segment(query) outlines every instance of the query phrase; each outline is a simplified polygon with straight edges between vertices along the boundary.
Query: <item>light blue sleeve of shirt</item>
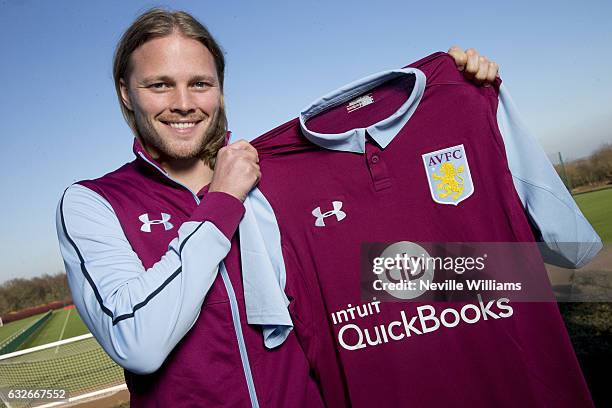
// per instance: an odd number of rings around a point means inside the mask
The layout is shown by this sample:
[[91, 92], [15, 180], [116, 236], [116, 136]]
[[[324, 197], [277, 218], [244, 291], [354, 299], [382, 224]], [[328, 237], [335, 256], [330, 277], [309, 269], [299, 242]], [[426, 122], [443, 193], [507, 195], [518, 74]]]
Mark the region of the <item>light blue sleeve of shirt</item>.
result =
[[185, 222], [179, 228], [178, 237], [171, 241], [168, 250], [155, 265], [146, 270], [124, 234], [118, 219], [111, 206], [104, 198], [86, 187], [76, 184], [67, 189], [57, 208], [56, 223], [59, 241], [74, 302], [81, 317], [97, 340], [114, 361], [127, 370], [139, 374], [151, 373], [157, 370], [174, 347], [196, 322], [205, 297], [217, 274], [219, 264], [229, 252], [230, 243], [223, 233], [211, 222]]
[[545, 244], [540, 246], [544, 259], [548, 263], [568, 268], [580, 268], [593, 259], [602, 248], [602, 241], [579, 209], [534, 136], [530, 133], [521, 119], [518, 111], [503, 83], [500, 89], [497, 116], [498, 127], [503, 138], [509, 166], [513, 179], [514, 185], [528, 216], [541, 235], [538, 239]]
[[293, 327], [292, 321], [287, 308], [289, 301], [285, 293], [286, 273], [282, 251], [280, 233], [275, 214], [270, 204], [260, 190], [256, 188], [250, 192], [244, 203], [245, 209], [245, 215], [239, 226], [241, 257], [243, 276], [244, 296], [248, 324], [260, 324], [263, 328], [264, 344], [269, 348], [273, 348], [282, 344]]

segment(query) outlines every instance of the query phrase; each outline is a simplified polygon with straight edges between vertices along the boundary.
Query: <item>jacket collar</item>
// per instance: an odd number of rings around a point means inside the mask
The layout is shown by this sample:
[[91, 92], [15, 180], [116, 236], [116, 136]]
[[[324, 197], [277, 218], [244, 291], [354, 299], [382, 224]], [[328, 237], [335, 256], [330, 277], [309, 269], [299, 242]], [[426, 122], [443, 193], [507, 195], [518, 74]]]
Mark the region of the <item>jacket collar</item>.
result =
[[133, 152], [137, 158], [137, 159], [141, 160], [145, 162], [149, 165], [155, 168], [160, 172], [166, 176], [169, 177], [168, 173], [164, 170], [160, 163], [151, 156], [142, 145], [138, 138], [135, 137], [133, 144]]
[[198, 193], [194, 192], [182, 183], [176, 180], [169, 175], [163, 168], [160, 163], [151, 156], [144, 148], [138, 139], [139, 138], [134, 138], [133, 147], [133, 152], [138, 160], [142, 162], [146, 165], [152, 167], [158, 171], [166, 180], [185, 189], [190, 192], [197, 202], [199, 203], [199, 201], [208, 190], [209, 185], [204, 186]]

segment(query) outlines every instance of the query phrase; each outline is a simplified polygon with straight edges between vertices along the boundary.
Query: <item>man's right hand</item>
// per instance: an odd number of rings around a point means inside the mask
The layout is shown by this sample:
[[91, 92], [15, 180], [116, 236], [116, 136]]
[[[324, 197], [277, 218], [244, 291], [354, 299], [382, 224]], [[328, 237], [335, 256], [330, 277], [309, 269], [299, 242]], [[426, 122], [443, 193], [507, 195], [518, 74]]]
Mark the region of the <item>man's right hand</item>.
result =
[[220, 149], [217, 155], [216, 164], [213, 176], [209, 190], [211, 192], [217, 191], [227, 193], [244, 202], [247, 195], [258, 182], [261, 176], [257, 151], [248, 141], [241, 140]]

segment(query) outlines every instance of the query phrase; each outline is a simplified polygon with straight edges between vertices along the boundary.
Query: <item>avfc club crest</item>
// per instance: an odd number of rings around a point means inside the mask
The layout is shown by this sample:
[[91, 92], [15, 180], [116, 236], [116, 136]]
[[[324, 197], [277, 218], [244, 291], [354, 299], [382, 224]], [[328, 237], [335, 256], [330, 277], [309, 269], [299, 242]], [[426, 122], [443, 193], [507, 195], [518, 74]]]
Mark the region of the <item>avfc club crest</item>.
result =
[[466, 199], [473, 194], [474, 189], [467, 158], [463, 144], [424, 154], [422, 156], [425, 169], [431, 194], [434, 201], [440, 204], [446, 204], [457, 205], [462, 201]]

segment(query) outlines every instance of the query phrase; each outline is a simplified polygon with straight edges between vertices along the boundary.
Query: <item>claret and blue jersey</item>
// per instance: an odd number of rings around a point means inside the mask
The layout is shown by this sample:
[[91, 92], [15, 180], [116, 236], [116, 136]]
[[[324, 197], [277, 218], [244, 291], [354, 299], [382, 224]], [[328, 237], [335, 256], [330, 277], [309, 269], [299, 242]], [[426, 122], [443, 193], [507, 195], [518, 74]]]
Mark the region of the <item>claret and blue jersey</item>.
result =
[[[535, 229], [566, 262], [579, 266], [593, 257], [601, 247], [599, 239], [572, 200], [543, 153], [522, 126], [503, 86], [477, 87], [467, 82], [447, 54], [437, 53], [403, 69], [387, 71], [359, 80], [324, 96], [302, 111], [299, 117], [252, 141], [259, 153], [263, 178], [246, 203], [247, 212], [240, 226], [243, 271], [246, 309], [249, 322], [288, 333], [287, 306], [297, 335], [329, 406], [571, 406], [589, 406], [592, 402], [555, 303], [512, 303], [498, 303], [495, 318], [428, 332], [413, 325], [412, 317], [427, 310], [439, 313], [450, 304], [434, 304], [434, 309], [417, 309], [418, 303], [399, 302], [375, 304], [381, 310], [358, 320], [362, 330], [397, 323], [385, 336], [398, 341], [384, 341], [374, 347], [358, 347], [360, 329], [341, 332], [342, 325], [332, 320], [337, 311], [363, 304], [360, 291], [360, 245], [365, 242], [533, 242]], [[278, 346], [280, 334], [267, 338], [264, 330], [264, 340]], [[536, 279], [547, 279], [540, 260]], [[563, 253], [559, 242], [576, 243]]]

